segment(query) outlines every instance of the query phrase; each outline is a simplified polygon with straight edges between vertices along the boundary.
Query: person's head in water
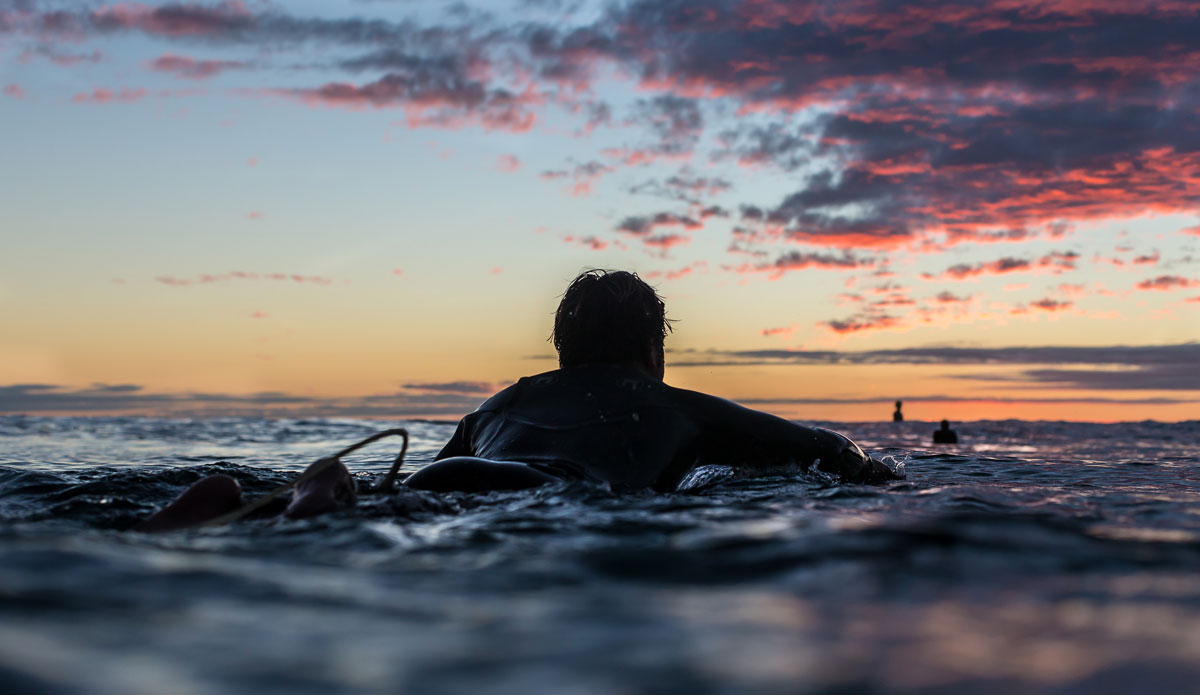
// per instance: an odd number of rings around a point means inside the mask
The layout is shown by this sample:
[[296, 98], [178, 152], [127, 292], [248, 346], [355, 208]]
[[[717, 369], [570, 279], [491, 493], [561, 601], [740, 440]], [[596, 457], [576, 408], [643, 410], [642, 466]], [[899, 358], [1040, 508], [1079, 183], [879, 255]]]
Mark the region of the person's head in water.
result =
[[948, 420], [943, 419], [940, 424], [942, 431], [948, 431], [950, 428], [950, 424]]
[[665, 315], [665, 304], [655, 291], [635, 274], [624, 271], [594, 269], [583, 272], [572, 281], [563, 296], [556, 313], [551, 339], [559, 355], [559, 366], [565, 368], [589, 364], [627, 364], [635, 366], [660, 379], [664, 373], [664, 339], [671, 330], [670, 321]]

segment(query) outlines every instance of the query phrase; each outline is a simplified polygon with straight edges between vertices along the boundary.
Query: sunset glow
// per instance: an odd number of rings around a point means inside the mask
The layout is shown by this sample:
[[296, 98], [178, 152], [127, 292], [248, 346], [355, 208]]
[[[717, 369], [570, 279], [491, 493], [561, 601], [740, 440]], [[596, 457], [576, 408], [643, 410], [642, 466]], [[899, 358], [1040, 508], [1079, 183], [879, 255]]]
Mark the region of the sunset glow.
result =
[[558, 296], [578, 271], [591, 267], [632, 269], [658, 287], [676, 324], [668, 342], [667, 381], [803, 420], [884, 420], [900, 398], [910, 419], [1200, 420], [1200, 7], [1191, 2], [1040, 0], [1025, 2], [786, 2], [782, 0], [644, 0], [632, 2], [238, 2], [162, 4], [0, 0], [0, 121], [8, 135], [0, 177], [0, 413], [238, 414], [456, 418], [522, 375], [556, 367], [548, 335]]

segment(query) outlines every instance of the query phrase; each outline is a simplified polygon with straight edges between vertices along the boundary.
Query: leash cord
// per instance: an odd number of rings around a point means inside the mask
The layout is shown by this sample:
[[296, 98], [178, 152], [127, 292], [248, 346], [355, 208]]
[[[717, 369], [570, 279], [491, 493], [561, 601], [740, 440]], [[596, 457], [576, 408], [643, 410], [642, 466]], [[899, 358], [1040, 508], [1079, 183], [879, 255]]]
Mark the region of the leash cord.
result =
[[394, 428], [377, 433], [343, 449], [333, 456], [320, 459], [295, 479], [271, 492], [238, 509], [196, 525], [195, 528], [218, 526], [238, 520], [260, 509], [300, 484], [314, 477], [339, 462], [341, 458], [367, 445], [391, 436], [401, 436], [403, 440], [402, 447], [387, 474], [374, 486], [366, 491], [370, 494], [376, 494], [390, 492], [406, 454], [409, 442], [409, 435], [405, 428]]

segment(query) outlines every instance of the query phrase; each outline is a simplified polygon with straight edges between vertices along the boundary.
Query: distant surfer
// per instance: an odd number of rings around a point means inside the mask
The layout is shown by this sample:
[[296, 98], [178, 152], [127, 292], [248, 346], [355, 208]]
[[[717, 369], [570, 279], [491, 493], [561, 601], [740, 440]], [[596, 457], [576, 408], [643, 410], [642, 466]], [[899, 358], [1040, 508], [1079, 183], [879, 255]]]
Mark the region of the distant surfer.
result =
[[904, 418], [903, 414], [901, 410], [902, 406], [902, 401], [897, 400], [895, 403], [895, 410], [893, 414], [893, 422], [903, 422]]
[[[635, 274], [623, 271], [589, 270], [576, 277], [565, 292], [556, 313], [551, 339], [559, 355], [559, 369], [522, 379], [497, 394], [464, 419], [432, 463], [408, 477], [403, 485], [422, 490], [469, 492], [524, 489], [564, 480], [587, 480], [619, 490], [649, 489], [672, 492], [689, 472], [700, 465], [720, 464], [757, 472], [794, 466], [805, 472], [811, 467], [853, 483], [879, 483], [898, 477], [887, 466], [866, 456], [854, 442], [830, 430], [807, 427], [712, 396], [664, 384], [664, 339], [671, 329], [661, 297]], [[340, 461], [299, 487], [285, 516], [308, 517], [354, 498], [353, 480]], [[181, 527], [171, 523], [175, 512], [190, 519], [238, 505], [228, 483], [210, 484], [227, 499], [215, 500], [193, 494], [190, 504], [204, 506], [206, 510], [170, 510], [190, 498], [191, 489], [169, 507], [141, 524], [141, 531]]]
[[951, 429], [949, 421], [945, 419], [941, 421], [940, 429], [933, 432], [933, 443], [938, 444], [958, 444], [958, 438], [955, 431]]

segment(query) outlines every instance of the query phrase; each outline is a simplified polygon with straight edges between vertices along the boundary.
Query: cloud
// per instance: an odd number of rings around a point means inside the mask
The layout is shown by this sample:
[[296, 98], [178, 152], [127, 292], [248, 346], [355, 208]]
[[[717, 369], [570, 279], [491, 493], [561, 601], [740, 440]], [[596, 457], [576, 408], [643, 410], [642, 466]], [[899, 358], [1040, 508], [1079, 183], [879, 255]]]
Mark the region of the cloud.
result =
[[647, 194], [680, 201], [699, 206], [706, 200], [732, 190], [732, 183], [725, 178], [696, 176], [685, 172], [659, 180], [650, 180], [632, 187], [629, 193], [636, 194]]
[[778, 256], [773, 262], [750, 264], [726, 268], [739, 273], [768, 273], [775, 280], [788, 272], [811, 269], [828, 270], [850, 270], [874, 267], [876, 263], [875, 259], [858, 257], [848, 250], [839, 254], [818, 252], [803, 252], [794, 250]]
[[509, 154], [504, 154], [497, 157], [496, 170], [507, 172], [516, 172], [521, 168], [522, 164], [520, 160], [515, 155]]
[[636, 236], [644, 237], [653, 233], [659, 227], [680, 227], [686, 230], [694, 231], [702, 228], [703, 224], [694, 218], [667, 212], [661, 212], [652, 215], [644, 216], [630, 216], [623, 219], [617, 227], [617, 231]]
[[861, 314], [842, 320], [830, 320], [819, 324], [838, 334], [848, 334], [893, 328], [900, 326], [901, 322], [899, 318], [894, 316], [883, 314], [875, 315]]
[[1028, 306], [1035, 309], [1050, 312], [1062, 311], [1070, 308], [1074, 306], [1074, 302], [1067, 300], [1057, 300], [1050, 298], [1045, 298], [1035, 301], [1029, 302]]
[[101, 8], [91, 13], [89, 18], [93, 26], [102, 31], [111, 31], [121, 29], [136, 29], [149, 34], [170, 37], [195, 36], [230, 36], [252, 30], [257, 20], [242, 1], [231, 0], [210, 6], [195, 4], [171, 4], [153, 7], [135, 3], [122, 3]]
[[[828, 365], [937, 365], [942, 364], [965, 365], [1085, 364], [1098, 365], [1140, 366], [1190, 363], [1200, 359], [1200, 342], [1167, 345], [1123, 346], [1018, 346], [979, 348], [975, 347], [932, 346], [884, 350], [854, 351], [807, 350], [711, 350], [702, 352], [710, 357], [729, 360], [730, 364], [746, 363], [756, 365], [775, 364]], [[713, 361], [693, 362], [689, 359], [672, 363], [677, 366], [714, 366]], [[679, 354], [692, 355], [700, 351], [687, 351]]]
[[296, 274], [276, 273], [260, 273], [241, 271], [235, 271], [230, 273], [220, 274], [202, 274], [194, 277], [184, 278], [172, 276], [159, 276], [153, 279], [157, 282], [175, 287], [223, 283], [234, 281], [257, 280], [289, 282], [303, 284], [312, 284], [326, 286], [333, 284], [333, 279], [328, 277]]
[[616, 167], [594, 160], [579, 164], [574, 164], [571, 169], [546, 170], [538, 174], [540, 178], [551, 181], [560, 180], [572, 180], [572, 185], [568, 190], [573, 195], [579, 197], [590, 195], [594, 183], [603, 177], [616, 171]]
[[410, 127], [431, 127], [458, 129], [468, 125], [480, 125], [486, 130], [524, 132], [531, 129], [537, 117], [531, 107], [541, 103], [541, 98], [530, 92], [518, 94], [502, 88], [490, 88], [481, 82], [459, 74], [440, 75], [419, 72], [411, 74], [389, 73], [375, 81], [359, 85], [343, 82], [328, 83], [320, 87], [308, 89], [264, 89], [262, 94], [292, 97], [310, 105], [353, 109], [374, 108], [404, 108], [406, 115], [406, 124]]
[[[737, 186], [742, 199], [722, 204], [758, 209], [760, 216], [744, 219], [738, 250], [757, 254], [764, 239], [800, 242], [831, 249], [896, 249], [1063, 238], [1079, 221], [1195, 211], [1195, 182], [1200, 176], [1200, 92], [1194, 78], [1200, 59], [1200, 6], [1178, 0], [1150, 3], [1115, 0], [978, 3], [937, 0], [909, 3], [881, 0], [827, 3], [768, 0], [638, 0], [608, 3], [597, 12], [513, 21], [502, 14], [463, 7], [423, 21], [293, 16], [282, 5], [227, 2], [120, 3], [89, 10], [38, 11], [36, 3], [3, 15], [1, 31], [18, 32], [47, 45], [132, 32], [175, 45], [312, 53], [312, 60], [295, 64], [296, 75], [320, 74], [309, 83], [244, 91], [344, 109], [402, 109], [407, 126], [528, 132], [554, 107], [573, 120], [565, 131], [583, 135], [605, 125], [629, 137], [594, 155], [611, 169], [686, 161], [692, 165], [728, 162], [787, 171], [786, 186]], [[641, 190], [698, 205], [716, 193], [733, 195], [732, 187], [689, 190], [664, 180]], [[639, 91], [621, 114], [595, 96], [623, 78]], [[570, 180], [573, 195], [588, 195], [595, 177], [579, 178], [570, 166], [550, 171]], [[109, 92], [87, 101], [117, 101], [123, 92]], [[327, 76], [334, 70], [352, 74], [352, 79]]]
[[34, 47], [23, 51], [17, 60], [26, 62], [35, 58], [43, 58], [62, 67], [71, 67], [85, 63], [98, 63], [103, 60], [103, 54], [98, 50], [94, 50], [88, 53], [74, 53], [63, 50], [59, 47], [48, 43], [41, 43]]
[[1068, 270], [1074, 270], [1080, 255], [1072, 250], [1065, 252], [1052, 252], [1038, 259], [1033, 260], [1010, 257], [1005, 257], [992, 261], [979, 263], [974, 265], [964, 264], [957, 264], [948, 268], [940, 274], [921, 273], [924, 279], [960, 280], [985, 275], [997, 275], [1046, 269], [1055, 274]]
[[707, 261], [700, 260], [689, 264], [677, 269], [661, 271], [652, 271], [644, 273], [643, 277], [648, 280], [664, 279], [668, 281], [674, 281], [705, 270], [707, 269], [708, 265]]
[[448, 382], [405, 383], [402, 387], [408, 390], [423, 392], [468, 394], [475, 395], [489, 395], [498, 391], [499, 387], [491, 382], [475, 381], [456, 381]]
[[3, 94], [11, 98], [22, 99], [26, 96], [24, 89], [18, 84], [14, 83], [10, 83], [3, 88]]
[[971, 296], [960, 297], [948, 291], [943, 291], [937, 294], [935, 298], [936, 303], [945, 304], [965, 303], [971, 301]]
[[165, 54], [147, 64], [150, 69], [160, 72], [170, 73], [180, 77], [191, 79], [204, 79], [213, 77], [225, 71], [233, 69], [243, 69], [249, 66], [247, 62], [227, 60], [199, 60], [188, 57], [171, 54]]
[[117, 91], [102, 87], [97, 87], [90, 93], [78, 93], [72, 97], [72, 102], [102, 104], [113, 102], [134, 102], [142, 100], [150, 94], [146, 88], [122, 88]]
[[1136, 287], [1141, 290], [1155, 290], [1166, 291], [1200, 286], [1200, 280], [1192, 279], [1180, 276], [1171, 276], [1163, 275], [1155, 278], [1146, 280], [1137, 284]]
[[766, 328], [761, 330], [760, 333], [763, 337], [784, 336], [790, 336], [797, 330], [798, 326], [793, 324], [789, 326]]
[[577, 237], [572, 235], [563, 236], [563, 240], [568, 243], [578, 244], [596, 251], [603, 250], [608, 247], [609, 242], [590, 235], [588, 236]]
[[[1187, 120], [1197, 100], [1188, 76], [1200, 51], [1183, 37], [1200, 28], [1198, 8], [1178, 2], [1151, 7], [1118, 2], [1009, 5], [932, 2], [919, 5], [878, 1], [820, 5], [773, 2], [708, 2], [701, 8], [681, 0], [630, 2], [611, 19], [614, 40], [641, 61], [639, 73], [647, 89], [721, 97], [740, 103], [744, 112], [794, 113], [807, 106], [824, 107], [827, 115], [771, 130], [752, 125], [733, 131], [730, 150], [743, 162], [771, 162], [793, 169], [810, 168], [824, 157], [840, 163], [826, 174], [812, 174], [803, 188], [769, 210], [774, 221], [807, 238], [832, 245], [890, 245], [929, 233], [970, 236], [996, 228], [1017, 229], [1069, 220], [1193, 208], [1184, 181], [1200, 167], [1196, 151], [1197, 126]], [[1138, 37], [1125, 44], [1107, 39], [1134, 31]], [[940, 28], [952, 21], [953, 33]]]
[[675, 246], [688, 244], [691, 240], [690, 237], [675, 233], [669, 233], [653, 236], [647, 236], [642, 239], [643, 244], [647, 246], [665, 250], [669, 249]]
[[81, 413], [86, 414], [136, 414], [181, 417], [386, 417], [391, 418], [444, 416], [456, 419], [476, 408], [482, 399], [478, 393], [452, 390], [382, 394], [356, 398], [328, 398], [301, 396], [278, 392], [264, 392], [241, 395], [201, 392], [153, 393], [141, 386], [129, 384], [113, 385], [98, 384], [83, 388], [46, 384], [14, 384], [0, 387], [0, 413], [51, 414]]

